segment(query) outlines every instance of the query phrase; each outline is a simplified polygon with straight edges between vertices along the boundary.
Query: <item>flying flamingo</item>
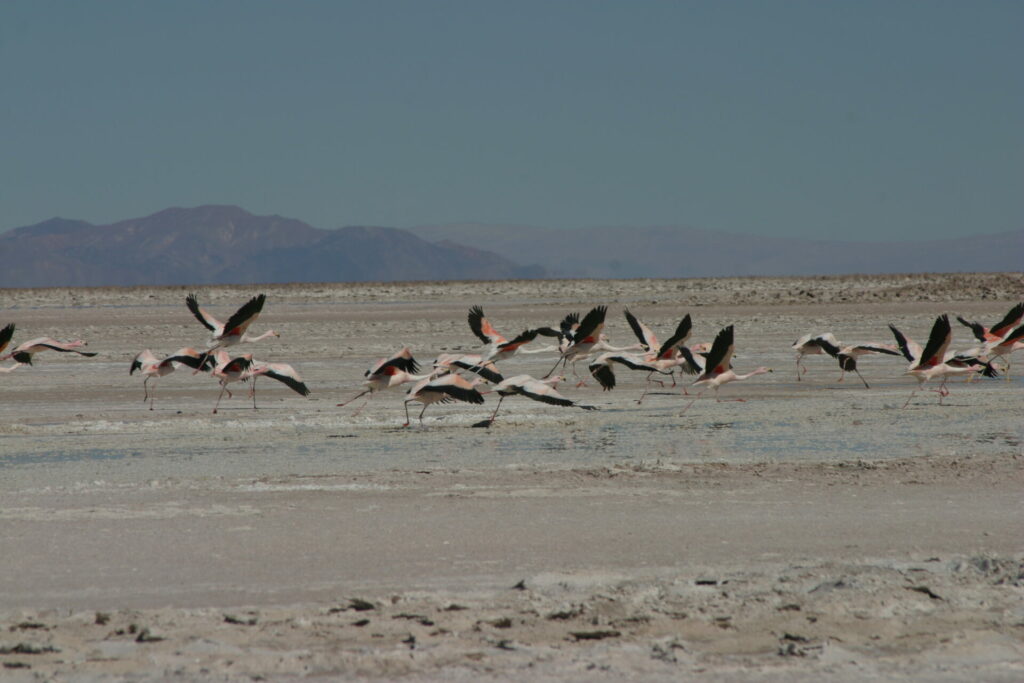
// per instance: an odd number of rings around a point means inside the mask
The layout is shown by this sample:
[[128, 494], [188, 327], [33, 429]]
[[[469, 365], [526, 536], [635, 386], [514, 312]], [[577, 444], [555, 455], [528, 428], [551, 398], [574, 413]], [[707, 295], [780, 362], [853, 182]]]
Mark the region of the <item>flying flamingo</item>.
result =
[[[718, 391], [720, 386], [729, 382], [745, 380], [753, 376], [772, 372], [772, 368], [760, 367], [746, 374], [737, 374], [731, 368], [731, 360], [734, 350], [734, 326], [730, 325], [719, 332], [714, 341], [705, 362], [703, 372], [691, 386], [701, 385], [702, 389], [697, 395], [683, 410], [680, 415], [684, 414], [703, 394], [708, 387], [714, 388], [717, 402], [723, 401], [718, 396]], [[680, 350], [691, 364], [699, 365], [688, 348], [684, 347]], [[739, 401], [746, 401], [742, 398], [729, 399]]]
[[542, 379], [546, 379], [551, 376], [561, 363], [563, 368], [567, 362], [590, 352], [599, 340], [601, 332], [604, 326], [607, 307], [602, 305], [593, 308], [587, 313], [573, 332], [571, 338], [553, 367]]
[[253, 408], [256, 409], [255, 392], [255, 381], [256, 377], [263, 375], [282, 382], [303, 396], [308, 396], [310, 392], [296, 371], [288, 364], [257, 364], [249, 353], [233, 358], [221, 349], [215, 353], [216, 365], [211, 374], [218, 379], [222, 388], [212, 413], [217, 414], [220, 400], [226, 392], [231, 399], [232, 393], [227, 387], [230, 383], [238, 381], [253, 381], [250, 391], [253, 401]]
[[[672, 387], [676, 386], [675, 371], [676, 366], [684, 370], [687, 366], [685, 361], [675, 361], [681, 356], [678, 347], [683, 345], [690, 336], [692, 325], [691, 317], [688, 313], [678, 324], [671, 337], [661, 344], [651, 329], [627, 309], [624, 313], [628, 323], [644, 349], [647, 353], [646, 359], [660, 367], [648, 373], [648, 389], [654, 372], [663, 372], [666, 368], [672, 380]], [[658, 382], [663, 385], [660, 380], [652, 380]]]
[[656, 359], [629, 354], [610, 352], [601, 355], [589, 364], [588, 369], [605, 391], [609, 391], [617, 385], [612, 363], [617, 363], [631, 370], [647, 371], [647, 381], [645, 389], [637, 401], [639, 405], [649, 392], [651, 383], [656, 382], [665, 385], [659, 380], [653, 379], [654, 373], [673, 376], [677, 368], [690, 374], [695, 374], [700, 371], [699, 367], [691, 365], [685, 356], [681, 355], [672, 358]]
[[[522, 348], [533, 340], [543, 331], [536, 329], [527, 329], [511, 340], [507, 339], [499, 333], [485, 316], [483, 309], [479, 306], [472, 306], [468, 314], [467, 320], [471, 330], [484, 344], [488, 345], [487, 351], [481, 355], [483, 361], [500, 361], [511, 357], [520, 352], [525, 353], [539, 353], [553, 349], [547, 346], [542, 349], [530, 350]], [[548, 328], [543, 328], [547, 334], [556, 333], [552, 330], [547, 332]]]
[[[144, 401], [150, 400], [150, 410], [154, 410], [156, 380], [173, 372], [179, 364], [185, 365], [198, 370], [209, 370], [213, 363], [213, 358], [207, 354], [203, 354], [191, 348], [184, 348], [161, 360], [155, 357], [149, 349], [144, 350], [135, 356], [131, 364], [129, 374], [131, 375], [138, 371], [144, 376]], [[150, 379], [154, 379], [154, 390], [150, 393], [148, 386]]]
[[259, 294], [242, 305], [224, 324], [199, 306], [196, 294], [190, 293], [186, 298], [186, 304], [189, 310], [199, 322], [211, 332], [211, 339], [206, 353], [210, 353], [218, 349], [245, 342], [249, 343], [258, 341], [271, 336], [280, 337], [279, 333], [274, 330], [269, 330], [258, 336], [250, 336], [247, 331], [249, 326], [257, 319], [262, 310], [266, 298], [265, 294]]
[[[809, 333], [799, 338], [791, 347], [796, 352], [797, 380], [801, 381], [801, 375], [806, 373], [807, 369], [801, 362], [804, 355], [820, 355], [827, 354], [835, 357], [840, 345], [830, 331], [819, 335]], [[828, 351], [833, 348], [835, 352]]]
[[500, 375], [493, 375], [489, 378], [485, 377], [489, 381], [498, 381], [492, 390], [500, 395], [499, 401], [490, 418], [474, 425], [490, 427], [493, 423], [505, 397], [519, 395], [546, 404], [567, 407], [578, 407], [585, 410], [597, 410], [597, 406], [582, 405], [561, 395], [555, 388], [558, 382], [565, 380], [563, 376], [555, 376], [542, 380], [538, 380], [527, 374], [504, 378]]
[[989, 342], [984, 348], [984, 352], [993, 358], [1001, 358], [1006, 361], [1006, 366], [1003, 371], [1006, 379], [1009, 379], [1010, 362], [1009, 357], [1014, 351], [1024, 348], [1024, 325], [1021, 325], [1001, 339], [997, 341]]
[[[64, 353], [69, 352], [78, 354], [87, 357], [94, 357], [98, 353], [81, 351], [77, 348], [88, 345], [84, 340], [61, 341], [48, 337], [41, 337], [24, 342], [12, 349], [10, 353], [0, 357], [0, 361], [12, 358], [20, 364], [32, 365], [32, 359], [34, 354], [48, 350], [52, 350]], [[5, 330], [10, 328], [13, 335], [13, 325], [9, 325]]]
[[412, 387], [408, 393], [408, 397], [404, 402], [406, 417], [406, 421], [403, 426], [408, 427], [410, 423], [408, 404], [413, 401], [423, 403], [423, 408], [418, 417], [421, 427], [424, 412], [429, 405], [436, 403], [447, 403], [453, 401], [461, 401], [476, 404], [484, 403], [484, 397], [476, 387], [479, 379], [470, 382], [456, 374], [451, 373], [435, 378], [425, 378]]
[[980, 372], [989, 377], [996, 376], [996, 371], [990, 364], [972, 356], [946, 354], [952, 339], [952, 332], [948, 317], [944, 314], [937, 317], [933, 325], [927, 344], [923, 349], [904, 335], [893, 324], [889, 325], [899, 348], [910, 364], [905, 372], [918, 380], [918, 387], [914, 389], [903, 406], [907, 407], [913, 397], [922, 386], [933, 378], [941, 377], [942, 381], [939, 387], [933, 390], [938, 394], [940, 406], [944, 397], [949, 395], [949, 391], [946, 387], [946, 381], [949, 376], [971, 374]]
[[1024, 316], [1024, 300], [1011, 308], [1003, 318], [990, 328], [986, 328], [978, 322], [969, 321], [958, 315], [957, 320], [962, 324], [970, 328], [977, 340], [983, 343], [997, 342], [1005, 337], [1014, 327], [1019, 325]]
[[379, 360], [364, 373], [365, 379], [364, 383], [365, 389], [347, 401], [336, 405], [342, 407], [369, 393], [371, 397], [357, 410], [352, 415], [358, 415], [375, 393], [396, 387], [409, 382], [419, 381], [431, 377], [433, 373], [425, 375], [416, 374], [420, 369], [408, 347], [404, 347], [397, 352], [386, 358]]

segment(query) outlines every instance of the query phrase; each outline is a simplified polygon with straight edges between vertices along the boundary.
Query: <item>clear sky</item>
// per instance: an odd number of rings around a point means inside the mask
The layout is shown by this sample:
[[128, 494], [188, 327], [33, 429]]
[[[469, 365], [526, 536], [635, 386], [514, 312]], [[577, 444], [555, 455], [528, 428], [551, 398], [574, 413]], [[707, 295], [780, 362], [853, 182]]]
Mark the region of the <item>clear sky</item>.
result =
[[830, 1], [683, 2], [582, 0], [291, 2], [7, 0], [0, 5], [0, 230], [59, 216], [103, 222], [144, 215], [172, 206], [236, 203], [255, 213], [295, 217], [322, 228], [356, 224], [401, 227], [456, 221], [557, 227], [682, 225], [765, 235], [860, 239], [950, 237], [1024, 228], [1024, 2]]

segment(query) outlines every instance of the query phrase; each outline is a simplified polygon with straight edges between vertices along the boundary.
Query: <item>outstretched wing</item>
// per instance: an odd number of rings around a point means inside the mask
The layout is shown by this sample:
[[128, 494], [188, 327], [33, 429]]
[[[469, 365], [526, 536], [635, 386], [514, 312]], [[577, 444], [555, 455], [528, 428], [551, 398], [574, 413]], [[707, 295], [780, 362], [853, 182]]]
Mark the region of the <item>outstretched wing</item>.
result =
[[304, 396], [308, 396], [311, 392], [296, 371], [290, 365], [281, 363], [267, 364], [261, 374], [281, 382], [296, 392]]
[[894, 336], [898, 347], [906, 359], [912, 363], [920, 356], [921, 350], [917, 344], [907, 339], [903, 333], [896, 328], [893, 324], [889, 324], [889, 327]]
[[489, 344], [493, 343], [498, 344], [505, 342], [506, 340], [490, 323], [485, 316], [482, 307], [478, 306], [472, 306], [466, 319], [472, 332], [485, 344]]
[[989, 332], [993, 337], [1001, 338], [1005, 336], [1014, 326], [1019, 324], [1024, 317], [1024, 302], [1020, 302], [1012, 308], [1010, 310], [1003, 319], [990, 328]]
[[592, 375], [601, 385], [604, 391], [608, 391], [612, 389], [616, 386], [616, 380], [613, 369], [610, 365], [604, 362], [593, 362], [588, 367]]
[[721, 373], [728, 369], [730, 366], [734, 345], [734, 326], [730, 325], [719, 332], [715, 339], [709, 352], [705, 366], [705, 371], [712, 371], [716, 373]]
[[688, 313], [680, 322], [671, 337], [666, 340], [658, 350], [658, 358], [668, 358], [674, 348], [684, 343], [691, 333], [692, 325], [691, 317]]
[[974, 321], [969, 321], [961, 316], [957, 316], [957, 321], [971, 329], [973, 334], [977, 340], [983, 342], [987, 341], [986, 336], [985, 329], [981, 323]]
[[595, 307], [589, 311], [580, 323], [573, 336], [573, 342], [578, 343], [592, 338], [595, 342], [604, 325], [607, 310], [607, 306], [601, 305]]
[[659, 348], [659, 342], [651, 329], [643, 323], [626, 308], [624, 314], [628, 323], [635, 335], [643, 346], [645, 351], [651, 351]]
[[223, 329], [223, 324], [200, 307], [195, 293], [190, 293], [186, 298], [186, 305], [189, 310], [204, 327], [216, 334], [219, 329]]
[[225, 324], [224, 328], [223, 335], [243, 335], [247, 329], [257, 318], [262, 310], [266, 298], [265, 294], [259, 294], [251, 299], [234, 313]]
[[951, 341], [952, 334], [948, 316], [944, 314], [937, 317], [930, 334], [929, 339], [919, 360], [919, 366], [935, 366], [943, 362], [945, 353]]
[[2, 352], [9, 344], [13, 336], [15, 329], [15, 323], [10, 323], [0, 330], [0, 352]]

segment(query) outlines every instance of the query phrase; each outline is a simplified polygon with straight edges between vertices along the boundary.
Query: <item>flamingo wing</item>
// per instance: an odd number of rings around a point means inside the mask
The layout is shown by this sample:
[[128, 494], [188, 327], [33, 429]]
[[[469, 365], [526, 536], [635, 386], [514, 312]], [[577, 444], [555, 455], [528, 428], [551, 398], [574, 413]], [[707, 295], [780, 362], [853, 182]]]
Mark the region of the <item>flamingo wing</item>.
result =
[[261, 293], [251, 299], [238, 309], [228, 320], [225, 324], [222, 335], [243, 335], [247, 329], [257, 318], [262, 310], [266, 298], [265, 294]]
[[948, 317], [944, 314], [937, 317], [919, 361], [918, 366], [935, 366], [943, 362], [946, 351], [951, 341], [952, 333]]
[[898, 356], [902, 354], [898, 349], [890, 345], [868, 343], [850, 346], [847, 350], [864, 353], [879, 353], [889, 355], [894, 355]]
[[183, 364], [195, 370], [207, 371], [213, 368], [214, 362], [214, 358], [208, 353], [201, 353], [191, 348], [184, 348], [165, 358], [163, 362], [170, 362]]
[[702, 364], [694, 357], [693, 353], [689, 347], [683, 346], [680, 348], [680, 352], [686, 362], [683, 365], [679, 366], [681, 371], [691, 375], [697, 375], [704, 371]]
[[607, 310], [607, 306], [601, 305], [593, 308], [584, 317], [575, 331], [573, 337], [574, 344], [592, 337], [596, 339], [604, 325]]
[[145, 349], [137, 354], [133, 359], [130, 368], [129, 374], [133, 375], [135, 371], [142, 370], [145, 365], [152, 365], [158, 362], [156, 358], [149, 349]]
[[587, 366], [592, 375], [599, 383], [605, 391], [609, 391], [616, 386], [616, 380], [612, 366], [606, 360], [604, 356]]
[[472, 372], [483, 378], [487, 381], [493, 384], [499, 384], [505, 379], [498, 371], [494, 363], [489, 361], [482, 364], [473, 364], [462, 359], [458, 359], [449, 363], [449, 365]]
[[673, 333], [662, 345], [658, 351], [658, 359], [669, 358], [672, 350], [686, 341], [690, 335], [692, 327], [692, 322], [691, 317], [688, 313], [680, 322]]
[[913, 363], [921, 355], [921, 349], [919, 345], [909, 339], [892, 324], [888, 324], [890, 329], [902, 354], [909, 362]]
[[734, 326], [730, 325], [720, 331], [716, 337], [708, 354], [705, 365], [705, 372], [710, 372], [716, 374], [723, 372], [729, 368], [731, 363], [731, 358], [734, 348]]
[[485, 316], [482, 307], [478, 306], [472, 306], [466, 319], [472, 332], [485, 344], [500, 344], [507, 341], [491, 324]]
[[199, 306], [197, 297], [195, 293], [190, 293], [186, 298], [186, 305], [189, 310], [201, 324], [216, 335], [224, 329], [222, 323]]
[[1013, 307], [1006, 315], [1003, 319], [990, 328], [989, 334], [995, 337], [1000, 338], [1004, 337], [1014, 326], [1019, 324], [1024, 317], [1024, 300]]
[[500, 343], [498, 345], [498, 350], [508, 350], [515, 349], [532, 341], [536, 338], [539, 333], [537, 329], [531, 330], [527, 329], [511, 340]]
[[293, 367], [287, 364], [279, 363], [273, 363], [260, 368], [260, 374], [261, 374], [281, 382], [296, 392], [303, 396], [309, 396], [310, 390]]
[[0, 352], [2, 352], [9, 344], [13, 336], [16, 327], [14, 323], [10, 323], [0, 330]]
[[518, 387], [518, 393], [533, 400], [552, 405], [565, 406], [563, 407], [573, 406], [575, 402], [563, 396], [550, 386], [535, 379], [530, 379]]
[[629, 325], [639, 341], [643, 346], [645, 351], [651, 351], [659, 348], [660, 345], [652, 330], [627, 309], [625, 309], [624, 314]]
[[419, 393], [429, 393], [442, 394], [446, 400], [456, 400], [476, 404], [484, 404], [484, 399], [478, 390], [458, 375], [449, 375], [432, 381], [422, 388]]

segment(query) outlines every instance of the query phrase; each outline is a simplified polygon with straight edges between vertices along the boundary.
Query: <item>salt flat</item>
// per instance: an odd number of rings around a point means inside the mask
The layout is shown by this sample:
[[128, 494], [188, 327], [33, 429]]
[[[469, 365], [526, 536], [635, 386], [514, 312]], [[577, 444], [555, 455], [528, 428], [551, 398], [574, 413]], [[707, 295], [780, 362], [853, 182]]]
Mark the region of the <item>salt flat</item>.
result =
[[[923, 342], [936, 315], [955, 312], [991, 324], [1024, 296], [1020, 273], [817, 278], [296, 285], [198, 288], [202, 305], [223, 318], [258, 290], [269, 299], [253, 330], [278, 329], [282, 337], [244, 348], [262, 360], [292, 363], [313, 390], [308, 400], [271, 381], [260, 380], [256, 411], [242, 389], [213, 416], [216, 382], [184, 369], [160, 380], [153, 412], [142, 401], [142, 381], [127, 374], [131, 358], [145, 347], [159, 355], [205, 342], [205, 332], [183, 306], [187, 288], [6, 290], [0, 320], [19, 325], [15, 341], [43, 335], [86, 338], [95, 359], [39, 354], [35, 366], [0, 376], [0, 491], [5, 529], [0, 566], [0, 649], [6, 676], [75, 680], [197, 678], [350, 678], [587, 680], [713, 676], [725, 680], [847, 679], [1018, 680], [1023, 674], [1024, 572], [1021, 380], [954, 381], [944, 407], [927, 391], [900, 409], [916, 382], [902, 376], [902, 359], [866, 356], [859, 364], [871, 390], [824, 357], [804, 358], [810, 371], [797, 383], [791, 343], [804, 332], [830, 330], [843, 341], [890, 341], [888, 322]], [[375, 396], [360, 413], [334, 405], [358, 393], [363, 370], [406, 343], [425, 366], [437, 353], [479, 350], [465, 320], [468, 306], [479, 304], [506, 335], [600, 304], [609, 305], [607, 331], [616, 345], [634, 341], [621, 312], [626, 306], [664, 337], [685, 312], [694, 317], [693, 341], [710, 341], [722, 326], [735, 324], [738, 372], [771, 365], [775, 372], [721, 390], [746, 403], [718, 403], [706, 396], [681, 417], [681, 386], [658, 388], [639, 406], [643, 376], [622, 371], [614, 391], [562, 384], [563, 393], [601, 410], [588, 412], [507, 398], [492, 429], [473, 428], [494, 406], [432, 405], [420, 426], [405, 429], [401, 390]], [[555, 360], [550, 354], [512, 359], [503, 372], [543, 374]], [[955, 346], [973, 346], [968, 329], [955, 324]]]

